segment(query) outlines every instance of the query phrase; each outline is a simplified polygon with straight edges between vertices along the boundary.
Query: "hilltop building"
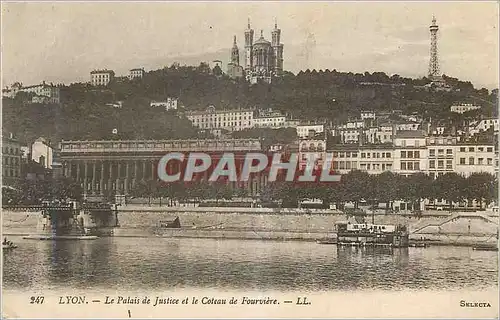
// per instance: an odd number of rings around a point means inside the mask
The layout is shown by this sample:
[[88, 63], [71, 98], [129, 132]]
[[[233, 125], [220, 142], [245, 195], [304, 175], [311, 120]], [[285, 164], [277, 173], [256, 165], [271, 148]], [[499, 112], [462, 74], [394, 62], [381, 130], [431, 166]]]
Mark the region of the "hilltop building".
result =
[[145, 72], [144, 68], [135, 68], [130, 70], [128, 78], [131, 80], [135, 78], [139, 78], [140, 79], [144, 77]]
[[271, 83], [272, 78], [281, 76], [283, 71], [283, 44], [280, 43], [281, 30], [277, 26], [276, 21], [274, 28], [271, 33], [272, 37], [271, 43], [265, 39], [261, 30], [260, 38], [253, 42], [254, 31], [250, 25], [250, 21], [248, 21], [247, 30], [245, 30], [245, 75], [248, 82], [255, 83], [262, 81]]
[[31, 103], [52, 103], [56, 104], [60, 103], [60, 87], [52, 84], [47, 84], [44, 80], [41, 84], [28, 86], [24, 87], [22, 83], [16, 82], [9, 89], [8, 87], [2, 90], [2, 96], [4, 97], [15, 98], [18, 93], [21, 92], [29, 93], [33, 94]]
[[234, 36], [233, 45], [231, 52], [231, 60], [228, 64], [227, 71], [227, 75], [232, 78], [234, 79], [243, 77], [244, 74], [242, 65], [241, 67], [240, 65], [239, 54], [239, 49], [236, 42], [236, 36]]
[[115, 75], [114, 71], [105, 69], [103, 70], [94, 70], [90, 72], [91, 78], [91, 84], [94, 86], [105, 86], [109, 84], [114, 79]]
[[251, 110], [240, 109], [224, 110], [216, 110], [214, 106], [209, 106], [206, 111], [192, 111], [187, 114], [187, 118], [192, 122], [193, 126], [203, 129], [213, 130], [214, 129], [222, 129], [230, 131], [239, 131], [253, 127], [253, 111]]
[[481, 109], [481, 107], [476, 105], [463, 103], [462, 104], [454, 105], [451, 106], [450, 109], [451, 112], [458, 113], [462, 114], [469, 111], [477, 110]]

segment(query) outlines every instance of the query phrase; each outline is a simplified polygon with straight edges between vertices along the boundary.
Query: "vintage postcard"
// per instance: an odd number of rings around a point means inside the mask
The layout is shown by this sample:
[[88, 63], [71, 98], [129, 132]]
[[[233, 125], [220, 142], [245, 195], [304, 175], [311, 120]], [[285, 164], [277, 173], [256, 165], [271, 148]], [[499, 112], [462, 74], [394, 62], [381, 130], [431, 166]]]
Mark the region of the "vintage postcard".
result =
[[499, 4], [495, 2], [227, 2], [1, 2], [2, 162], [2, 317], [6, 319], [69, 318], [346, 318], [499, 318], [498, 255], [499, 228], [498, 173]]

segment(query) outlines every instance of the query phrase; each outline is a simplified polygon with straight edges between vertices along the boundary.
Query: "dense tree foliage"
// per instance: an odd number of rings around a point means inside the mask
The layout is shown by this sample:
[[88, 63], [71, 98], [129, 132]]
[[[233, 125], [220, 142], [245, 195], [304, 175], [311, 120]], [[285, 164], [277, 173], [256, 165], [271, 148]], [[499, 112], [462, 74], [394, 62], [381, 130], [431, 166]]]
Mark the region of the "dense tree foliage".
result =
[[[406, 177], [390, 172], [385, 172], [378, 175], [371, 175], [362, 171], [354, 170], [342, 176], [341, 182], [328, 184], [314, 183], [296, 183], [279, 181], [268, 184], [260, 194], [260, 202], [264, 204], [279, 203], [282, 208], [298, 208], [302, 200], [311, 199], [323, 200], [323, 207], [327, 208], [331, 204], [336, 204], [337, 208], [344, 209], [346, 202], [352, 202], [356, 210], [362, 201], [374, 207], [380, 203], [386, 203], [385, 211], [389, 211], [394, 201], [405, 201], [412, 204], [416, 211], [421, 210], [417, 204], [423, 199], [438, 200], [443, 199], [451, 202], [458, 203], [468, 200], [478, 202], [483, 209], [483, 204], [490, 204], [496, 197], [498, 190], [497, 181], [493, 175], [486, 173], [475, 173], [466, 178], [454, 173], [445, 174], [433, 180], [424, 173], [417, 173]], [[224, 199], [229, 200], [235, 197], [241, 197], [246, 195], [246, 190], [234, 189], [223, 183], [208, 184], [204, 182], [200, 182], [192, 184], [176, 183], [159, 183], [155, 181], [140, 182], [132, 191], [133, 197], [169, 199], [171, 203], [175, 201], [188, 201], [199, 202], [209, 199], [219, 200]]]
[[55, 179], [50, 177], [43, 179], [34, 179], [36, 180], [27, 179], [23, 180], [17, 188], [9, 187], [2, 187], [2, 205], [39, 205], [45, 202], [54, 202], [81, 201], [83, 197], [83, 190], [80, 185], [70, 179], [66, 178]]

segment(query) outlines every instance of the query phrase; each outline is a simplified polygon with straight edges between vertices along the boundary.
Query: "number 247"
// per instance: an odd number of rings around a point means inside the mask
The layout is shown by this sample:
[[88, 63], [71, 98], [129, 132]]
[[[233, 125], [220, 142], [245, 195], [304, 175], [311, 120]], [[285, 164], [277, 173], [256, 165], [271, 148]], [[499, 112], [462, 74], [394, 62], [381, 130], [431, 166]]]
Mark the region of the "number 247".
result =
[[42, 296], [35, 296], [37, 297], [32, 296], [31, 298], [30, 296], [30, 304], [43, 304], [44, 300], [44, 297]]

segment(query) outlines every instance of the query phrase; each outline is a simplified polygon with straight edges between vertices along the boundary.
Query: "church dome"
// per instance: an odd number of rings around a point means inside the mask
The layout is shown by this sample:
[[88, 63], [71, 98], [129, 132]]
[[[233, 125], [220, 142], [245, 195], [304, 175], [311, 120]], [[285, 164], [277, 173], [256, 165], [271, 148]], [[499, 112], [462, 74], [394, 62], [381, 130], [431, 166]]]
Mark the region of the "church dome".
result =
[[254, 46], [271, 46], [271, 43], [268, 41], [264, 39], [262, 31], [261, 30], [261, 34], [260, 38], [255, 41]]

